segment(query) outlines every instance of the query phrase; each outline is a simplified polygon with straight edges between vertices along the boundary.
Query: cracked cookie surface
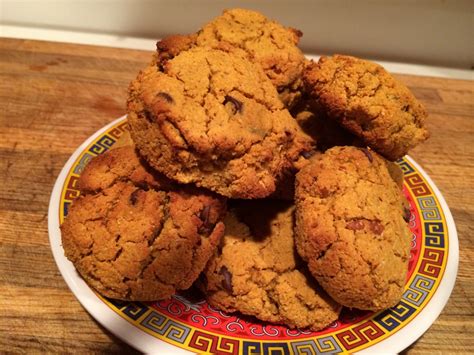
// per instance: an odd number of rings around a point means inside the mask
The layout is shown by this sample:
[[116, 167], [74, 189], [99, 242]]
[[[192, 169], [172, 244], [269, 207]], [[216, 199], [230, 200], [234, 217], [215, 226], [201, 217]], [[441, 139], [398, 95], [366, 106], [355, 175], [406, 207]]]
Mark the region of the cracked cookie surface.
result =
[[277, 89], [283, 102], [290, 107], [299, 99], [302, 82], [301, 78], [305, 62], [305, 57], [297, 45], [302, 35], [301, 31], [285, 27], [257, 12], [244, 9], [229, 9], [206, 25], [198, 32], [196, 40], [198, 45], [216, 47], [226, 45], [244, 50], [251, 61], [261, 66], [265, 73]]
[[260, 320], [283, 324], [293, 328], [308, 328], [316, 331], [325, 327], [338, 318], [341, 307], [327, 296], [308, 274], [295, 253], [293, 230], [293, 214], [294, 208], [290, 202], [268, 201], [247, 201], [237, 204], [225, 217], [226, 232], [216, 254], [210, 260], [199, 282], [209, 303], [219, 309], [230, 312], [239, 311], [244, 314], [254, 316]]
[[170, 178], [182, 183], [193, 183], [232, 198], [263, 198], [272, 193], [279, 175], [290, 168], [301, 152], [309, 147], [309, 141], [279, 99], [276, 90], [262, 71], [237, 52], [197, 47], [182, 51], [184, 40], [177, 45], [172, 44], [178, 40], [174, 39], [157, 45], [160, 50], [158, 58], [166, 58], [144, 69], [130, 85], [128, 107], [131, 135], [141, 154], [149, 164]]
[[218, 244], [224, 232], [224, 226], [220, 221], [225, 209], [225, 201], [210, 193], [191, 187], [173, 185], [167, 179], [145, 169], [132, 147], [120, 147], [109, 151], [93, 159], [86, 167], [79, 180], [82, 195], [75, 199], [64, 222], [61, 226], [63, 247], [67, 258], [72, 262], [85, 281], [104, 296], [123, 300], [150, 301], [168, 298], [178, 290], [189, 288], [202, 270]]
[[352, 147], [335, 147], [316, 157], [296, 175], [296, 244], [298, 252], [307, 263], [311, 272], [325, 290], [337, 301], [347, 307], [369, 310], [379, 310], [391, 307], [400, 300], [407, 275], [411, 233], [404, 219], [405, 200], [395, 178], [391, 176], [384, 159], [370, 150]]
[[336, 55], [332, 57], [322, 57], [319, 61], [308, 66], [304, 73], [305, 86], [310, 95], [323, 109], [331, 119], [335, 119], [344, 127], [364, 140], [366, 144], [388, 159], [395, 160], [405, 155], [409, 150], [429, 137], [429, 133], [425, 127], [426, 109], [416, 99], [409, 89], [390, 75], [384, 68], [375, 63], [349, 56]]

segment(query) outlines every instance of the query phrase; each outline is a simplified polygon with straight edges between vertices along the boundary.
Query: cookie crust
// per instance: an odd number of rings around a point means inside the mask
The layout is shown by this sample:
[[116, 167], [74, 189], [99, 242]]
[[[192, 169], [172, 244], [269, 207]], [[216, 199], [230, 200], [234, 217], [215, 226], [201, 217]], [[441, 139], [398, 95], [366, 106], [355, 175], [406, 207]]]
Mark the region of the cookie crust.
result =
[[85, 281], [103, 296], [124, 300], [139, 301], [150, 301], [168, 298], [178, 290], [189, 288], [202, 270], [218, 244], [224, 232], [224, 226], [220, 220], [225, 210], [225, 202], [213, 194], [191, 187], [179, 187], [169, 184], [168, 179], [151, 174], [144, 169], [132, 147], [121, 147], [98, 156], [87, 166], [79, 181], [82, 195], [73, 202], [66, 219], [61, 226], [63, 247], [67, 258], [72, 262]]
[[[309, 147], [309, 142], [279, 99], [275, 89], [262, 70], [237, 53], [214, 49], [194, 47], [176, 55], [176, 51], [164, 62], [147, 67], [130, 86], [128, 108], [132, 137], [141, 153], [150, 165], [170, 178], [182, 183], [193, 183], [232, 198], [263, 198], [275, 191], [275, 183], [281, 173], [290, 168], [301, 152]], [[171, 48], [172, 43], [159, 48]]]
[[304, 79], [306, 88], [313, 100], [326, 112], [328, 116], [359, 137], [368, 145], [379, 153], [392, 161], [400, 158], [406, 154], [408, 150], [427, 139], [429, 134], [425, 126], [425, 121], [427, 114], [424, 107], [414, 96], [406, 86], [399, 82], [382, 67], [375, 63], [349, 56], [338, 55], [331, 57], [321, 57], [318, 63], [309, 64], [304, 73]]
[[230, 312], [240, 311], [241, 313], [254, 316], [261, 320], [283, 324], [291, 328], [308, 328], [316, 331], [322, 329], [338, 318], [340, 306], [328, 297], [324, 291], [317, 285], [296, 256], [293, 234], [293, 207], [291, 203], [279, 201], [249, 201], [236, 206], [225, 218], [226, 234], [218, 251], [209, 262], [203, 274], [204, 278], [201, 287], [207, 296], [208, 303], [219, 309]]
[[301, 78], [305, 63], [305, 57], [297, 45], [302, 34], [299, 30], [283, 26], [277, 22], [269, 19], [258, 12], [245, 9], [231, 9], [225, 11], [219, 16], [204, 26], [197, 34], [196, 43], [201, 46], [220, 47], [224, 46], [242, 49], [248, 56], [249, 60], [261, 67], [278, 91], [282, 100], [287, 107], [292, 107], [299, 99], [302, 86]]
[[316, 157], [296, 175], [296, 243], [298, 252], [307, 263], [311, 272], [328, 294], [344, 306], [368, 310], [379, 310], [391, 307], [400, 300], [404, 286], [407, 273], [411, 234], [404, 219], [405, 200], [397, 183], [391, 176], [384, 159], [374, 152], [364, 149], [352, 147], [335, 147]]

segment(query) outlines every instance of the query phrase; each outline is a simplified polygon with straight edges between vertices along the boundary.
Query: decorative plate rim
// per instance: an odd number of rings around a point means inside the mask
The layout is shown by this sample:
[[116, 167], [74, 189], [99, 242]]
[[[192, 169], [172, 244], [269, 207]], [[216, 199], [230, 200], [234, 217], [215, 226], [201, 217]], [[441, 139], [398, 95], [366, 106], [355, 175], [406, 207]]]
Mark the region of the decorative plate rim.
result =
[[[85, 309], [100, 323], [115, 335], [138, 350], [149, 353], [159, 351], [164, 354], [188, 354], [193, 352], [181, 348], [156, 338], [130, 323], [115, 312], [94, 293], [78, 274], [73, 265], [65, 256], [61, 243], [60, 218], [58, 213], [64, 184], [69, 172], [80, 155], [91, 143], [111, 128], [125, 120], [127, 116], [122, 116], [98, 130], [81, 144], [70, 157], [60, 172], [52, 190], [48, 213], [48, 226], [49, 238], [54, 259], [63, 278], [72, 292]], [[404, 157], [413, 165], [427, 182], [438, 200], [446, 221], [449, 244], [446, 266], [442, 277], [436, 290], [424, 308], [411, 320], [403, 327], [379, 342], [364, 349], [360, 352], [369, 353], [391, 352], [398, 353], [416, 341], [432, 325], [444, 308], [454, 287], [457, 273], [459, 258], [459, 249], [457, 233], [454, 221], [449, 208], [440, 191], [425, 171], [410, 157]]]

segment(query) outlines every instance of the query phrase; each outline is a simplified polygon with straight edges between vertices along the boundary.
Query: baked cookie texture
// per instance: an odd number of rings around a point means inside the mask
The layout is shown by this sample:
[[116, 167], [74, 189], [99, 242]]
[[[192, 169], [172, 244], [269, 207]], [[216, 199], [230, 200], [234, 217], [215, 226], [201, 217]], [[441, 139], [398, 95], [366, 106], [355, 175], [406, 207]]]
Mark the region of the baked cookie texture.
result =
[[[118, 147], [114, 146], [111, 150], [91, 160], [84, 169], [77, 183], [78, 187], [82, 194], [92, 194], [97, 193], [121, 181], [130, 182], [135, 185], [146, 189], [150, 187], [156, 190], [170, 190], [178, 188], [178, 185], [173, 181], [160, 174], [153, 171], [147, 165], [137, 154], [133, 146], [133, 142], [121, 139], [118, 143]], [[126, 145], [121, 146], [121, 142]]]
[[260, 68], [247, 60], [244, 54], [233, 49], [229, 52], [217, 49], [194, 47], [180, 52], [186, 40], [181, 38], [175, 48], [173, 39], [158, 44], [159, 51], [158, 58], [165, 58], [141, 71], [136, 80], [131, 83], [129, 91], [128, 110], [132, 137], [141, 154], [152, 167], [180, 183], [192, 183], [231, 198], [263, 198], [272, 193], [279, 175], [291, 168], [302, 152], [310, 146], [309, 141], [281, 102], [273, 85]]
[[307, 263], [312, 274], [329, 295], [344, 306], [366, 310], [381, 310], [395, 305], [401, 298], [407, 274], [411, 234], [404, 219], [405, 211], [405, 200], [395, 179], [391, 177], [384, 159], [374, 152], [367, 149], [351, 147], [335, 147], [313, 158], [296, 176], [296, 244], [298, 252]]
[[319, 62], [307, 66], [304, 75], [305, 86], [309, 94], [322, 108], [330, 118], [339, 122], [342, 126], [361, 138], [369, 146], [388, 159], [395, 160], [403, 156], [412, 148], [429, 137], [429, 133], [425, 127], [426, 109], [416, 99], [409, 89], [390, 75], [384, 68], [375, 63], [349, 56], [338, 55], [331, 57], [321, 57]]
[[297, 45], [303, 32], [292, 28], [285, 27], [257, 12], [244, 9], [232, 9], [225, 11], [219, 16], [203, 27], [197, 34], [196, 43], [201, 46], [218, 47], [234, 47], [244, 50], [251, 61], [259, 65], [277, 89], [283, 102], [290, 107], [298, 101], [302, 86], [301, 78], [305, 63], [305, 57]]
[[79, 180], [81, 195], [74, 201], [62, 226], [62, 242], [66, 257], [72, 262], [85, 281], [103, 296], [116, 299], [136, 301], [150, 301], [168, 298], [178, 290], [189, 288], [205, 266], [223, 235], [224, 225], [220, 221], [225, 211], [225, 201], [211, 193], [193, 187], [173, 185], [168, 179], [148, 171], [140, 161], [133, 147], [125, 146], [109, 151], [93, 159], [86, 167]]
[[253, 316], [264, 321], [284, 324], [291, 328], [308, 328], [316, 331], [325, 327], [338, 318], [341, 306], [328, 297], [307, 273], [305, 267], [297, 257], [295, 251], [293, 229], [294, 219], [293, 214], [294, 208], [291, 203], [280, 201], [260, 201], [241, 201], [228, 213], [225, 219], [226, 231], [218, 250], [208, 264], [199, 283], [209, 303], [216, 308], [229, 312], [239, 311], [244, 314]]

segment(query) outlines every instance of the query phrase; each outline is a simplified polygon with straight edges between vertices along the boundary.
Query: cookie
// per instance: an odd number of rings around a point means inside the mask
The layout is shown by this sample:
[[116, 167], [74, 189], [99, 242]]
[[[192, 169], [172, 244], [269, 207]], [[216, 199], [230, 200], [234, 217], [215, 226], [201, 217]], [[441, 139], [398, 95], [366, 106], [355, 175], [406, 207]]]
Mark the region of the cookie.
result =
[[405, 209], [405, 200], [396, 181], [392, 178], [382, 157], [370, 150], [353, 147], [334, 147], [312, 159], [296, 176], [296, 244], [298, 253], [307, 263], [312, 274], [329, 295], [342, 305], [353, 308], [376, 311], [394, 306], [401, 298], [407, 274], [411, 234], [404, 219]]
[[229, 312], [239, 311], [244, 314], [254, 316], [260, 320], [287, 325], [291, 328], [308, 328], [315, 331], [322, 329], [338, 318], [341, 307], [327, 296], [307, 273], [300, 260], [296, 257], [293, 232], [293, 206], [287, 202], [263, 200], [259, 201], [245, 201], [238, 204], [225, 217], [226, 232], [218, 251], [209, 262], [200, 281], [200, 287], [204, 292], [209, 303], [216, 308]]
[[86, 167], [79, 180], [81, 195], [73, 203], [64, 222], [61, 226], [63, 247], [66, 257], [70, 260], [87, 283], [103, 296], [116, 299], [136, 301], [150, 301], [168, 298], [178, 290], [187, 289], [196, 279], [215, 250], [224, 232], [224, 226], [220, 220], [225, 208], [225, 202], [213, 194], [191, 187], [171, 185], [169, 180], [147, 171], [139, 160], [133, 148], [124, 146], [105, 153], [93, 159]]
[[101, 191], [121, 181], [128, 181], [137, 186], [143, 187], [146, 189], [150, 187], [156, 190], [165, 190], [167, 191], [178, 188], [177, 184], [171, 180], [149, 168], [146, 163], [137, 154], [132, 142], [129, 141], [126, 134], [125, 137], [121, 146], [113, 148], [104, 154], [98, 156], [90, 161], [81, 174], [80, 178], [77, 183], [79, 189], [83, 194], [96, 193]]
[[336, 55], [332, 57], [322, 57], [318, 62], [308, 66], [303, 74], [306, 88], [313, 100], [326, 112], [328, 116], [359, 137], [368, 145], [389, 160], [397, 160], [406, 154], [408, 150], [427, 139], [429, 134], [425, 127], [426, 111], [422, 104], [418, 101], [406, 86], [396, 80], [382, 67], [376, 63], [348, 56]]
[[258, 12], [244, 9], [233, 9], [224, 11], [222, 15], [216, 18], [206, 25], [198, 32], [196, 42], [201, 46], [220, 47], [224, 46], [242, 49], [247, 53], [251, 61], [260, 66], [277, 89], [283, 101], [289, 108], [299, 99], [302, 83], [301, 79], [305, 61], [305, 57], [297, 45], [302, 35], [301, 31], [286, 27], [267, 18]]
[[[263, 198], [274, 192], [276, 180], [285, 170], [290, 169], [301, 153], [310, 146], [308, 140], [279, 99], [275, 89], [262, 70], [234, 51], [229, 52], [215, 49], [196, 47], [180, 52], [173, 47], [172, 41], [167, 41], [166, 46], [158, 45], [161, 49], [158, 57], [167, 59], [144, 69], [130, 85], [128, 107], [131, 135], [141, 154], [152, 167], [180, 183], [192, 183], [231, 198]], [[167, 47], [171, 54], [167, 57], [164, 51]]]

